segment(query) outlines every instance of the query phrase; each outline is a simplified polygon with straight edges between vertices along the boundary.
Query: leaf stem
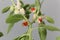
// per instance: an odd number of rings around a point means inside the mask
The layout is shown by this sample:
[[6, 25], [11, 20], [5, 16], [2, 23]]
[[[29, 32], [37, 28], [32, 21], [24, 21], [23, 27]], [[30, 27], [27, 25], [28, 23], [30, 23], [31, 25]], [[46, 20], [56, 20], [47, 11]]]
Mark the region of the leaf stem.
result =
[[26, 15], [22, 15], [24, 18], [28, 23], [28, 25], [30, 25], [30, 21], [24, 16]]

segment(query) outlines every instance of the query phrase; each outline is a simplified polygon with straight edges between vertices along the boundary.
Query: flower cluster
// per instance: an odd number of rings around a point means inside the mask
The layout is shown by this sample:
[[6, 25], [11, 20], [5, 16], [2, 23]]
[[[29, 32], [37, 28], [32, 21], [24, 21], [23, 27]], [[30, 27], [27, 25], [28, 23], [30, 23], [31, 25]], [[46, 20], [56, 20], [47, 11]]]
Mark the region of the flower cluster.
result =
[[[27, 32], [20, 36], [14, 39], [17, 40], [33, 40], [32, 37], [31, 33], [32, 35], [32, 29], [37, 29], [38, 28], [38, 32], [41, 40], [45, 40], [46, 38], [47, 30], [54, 31], [60, 31], [60, 29], [59, 29], [55, 27], [50, 25], [46, 25], [45, 21], [44, 20], [44, 19], [48, 22], [52, 24], [54, 24], [54, 20], [50, 17], [42, 14], [44, 13], [41, 12], [41, 3], [39, 1], [41, 0], [35, 0], [35, 4], [25, 4], [20, 0], [16, 0], [16, 4], [14, 1], [15, 0], [10, 0], [12, 1], [12, 5], [7, 7], [2, 10], [2, 13], [6, 13], [6, 12], [10, 11], [10, 13], [7, 18], [6, 21], [6, 23], [10, 24], [9, 25], [7, 34], [8, 33], [9, 33], [12, 28], [14, 25], [16, 23], [22, 20], [24, 20], [22, 23], [23, 26], [26, 27], [28, 26], [28, 28]], [[33, 28], [32, 25], [34, 23], [38, 22], [36, 23], [38, 23], [38, 27], [36, 28]], [[28, 20], [30, 19], [30, 15], [32, 12], [33, 15], [31, 20], [33, 21]]]

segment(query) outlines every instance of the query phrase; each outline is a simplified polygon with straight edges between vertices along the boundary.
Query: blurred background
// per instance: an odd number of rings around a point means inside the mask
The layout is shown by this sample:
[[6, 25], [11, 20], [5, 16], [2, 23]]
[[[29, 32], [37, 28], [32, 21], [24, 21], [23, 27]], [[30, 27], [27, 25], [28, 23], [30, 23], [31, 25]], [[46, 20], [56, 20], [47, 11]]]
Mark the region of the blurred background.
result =
[[[19, 22], [15, 25], [14, 26], [12, 30], [11, 30], [9, 34], [7, 34], [8, 23], [7, 25], [5, 22], [5, 20], [9, 12], [5, 13], [7, 14], [2, 14], [1, 11], [4, 7], [12, 5], [11, 4], [11, 0], [0, 0], [0, 32], [3, 32], [4, 36], [0, 38], [0, 40], [14, 40], [12, 39], [24, 33], [27, 29], [26, 27], [22, 27], [21, 23], [22, 25], [22, 21]], [[59, 28], [60, 28], [60, 0], [45, 0], [42, 6], [42, 10], [41, 8], [43, 14], [44, 13], [46, 15], [50, 16], [55, 20], [55, 24], [52, 24], [55, 26]], [[47, 36], [47, 40], [56, 40], [56, 37], [59, 36], [60, 36], [60, 32], [56, 32], [48, 31]], [[34, 40], [39, 40], [40, 39], [38, 34], [37, 30], [33, 30], [33, 34], [32, 32]], [[27, 4], [31, 4], [34, 3], [34, 0], [22, 0], [23, 2]], [[33, 23], [33, 27], [36, 27], [37, 26], [36, 22], [34, 25]]]

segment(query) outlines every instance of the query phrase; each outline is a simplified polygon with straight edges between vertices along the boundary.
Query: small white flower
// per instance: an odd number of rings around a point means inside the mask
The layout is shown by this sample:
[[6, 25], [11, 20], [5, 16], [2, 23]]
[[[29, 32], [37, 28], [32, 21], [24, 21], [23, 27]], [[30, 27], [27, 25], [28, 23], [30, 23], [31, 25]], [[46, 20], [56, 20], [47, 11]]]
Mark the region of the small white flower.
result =
[[25, 10], [22, 8], [21, 7], [21, 2], [20, 4], [19, 0], [17, 0], [17, 6], [16, 4], [14, 13], [17, 14], [25, 14]]
[[22, 7], [20, 10], [20, 14], [25, 14], [25, 11]]
[[14, 15], [15, 14], [19, 14], [19, 12], [17, 8], [17, 5], [15, 5]]
[[24, 15], [25, 14], [25, 10], [22, 8], [20, 9], [15, 9], [14, 13], [17, 14], [23, 14]]
[[19, 14], [19, 13], [18, 9], [15, 9], [14, 14]]
[[21, 7], [21, 2], [20, 4], [19, 0], [17, 0], [17, 8], [20, 9]]

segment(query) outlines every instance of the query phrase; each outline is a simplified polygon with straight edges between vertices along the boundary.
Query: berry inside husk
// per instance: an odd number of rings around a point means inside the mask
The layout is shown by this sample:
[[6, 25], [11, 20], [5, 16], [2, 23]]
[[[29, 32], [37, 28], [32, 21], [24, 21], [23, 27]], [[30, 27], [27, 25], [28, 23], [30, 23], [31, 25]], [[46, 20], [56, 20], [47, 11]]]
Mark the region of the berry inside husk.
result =
[[24, 26], [28, 26], [28, 22], [26, 21], [21, 24]]

